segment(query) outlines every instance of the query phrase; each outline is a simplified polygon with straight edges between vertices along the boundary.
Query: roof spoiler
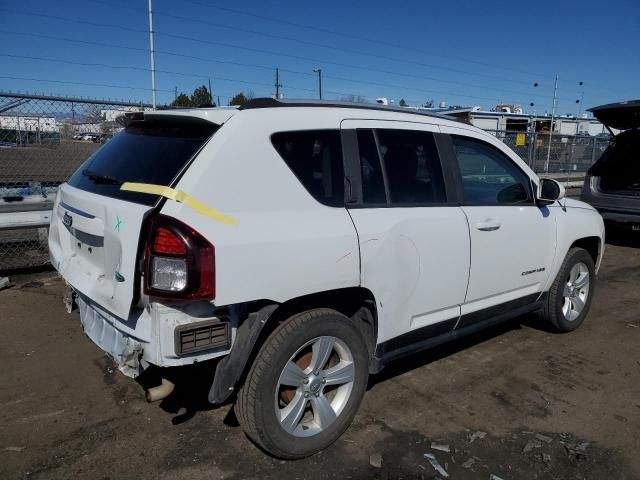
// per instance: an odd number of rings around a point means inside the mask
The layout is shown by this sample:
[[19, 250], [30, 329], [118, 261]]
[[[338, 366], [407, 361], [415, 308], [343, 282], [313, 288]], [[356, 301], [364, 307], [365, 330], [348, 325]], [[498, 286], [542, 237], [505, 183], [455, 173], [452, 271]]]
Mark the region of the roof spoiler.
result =
[[116, 122], [121, 126], [125, 128], [133, 124], [146, 123], [163, 123], [201, 125], [209, 125], [212, 123], [199, 117], [173, 115], [169, 113], [165, 114], [155, 112], [148, 115], [144, 112], [138, 111], [136, 112], [127, 112], [123, 115], [121, 115], [116, 118]]

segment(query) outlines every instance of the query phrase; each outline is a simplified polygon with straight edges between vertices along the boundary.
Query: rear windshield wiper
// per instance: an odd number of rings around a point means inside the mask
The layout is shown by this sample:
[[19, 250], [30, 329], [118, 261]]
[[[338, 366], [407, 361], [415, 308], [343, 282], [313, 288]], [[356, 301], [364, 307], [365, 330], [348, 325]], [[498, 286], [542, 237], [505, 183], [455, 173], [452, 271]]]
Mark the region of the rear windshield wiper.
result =
[[100, 174], [96, 172], [87, 169], [82, 171], [82, 174], [87, 177], [95, 183], [98, 184], [122, 185], [124, 182], [114, 177], [107, 175]]

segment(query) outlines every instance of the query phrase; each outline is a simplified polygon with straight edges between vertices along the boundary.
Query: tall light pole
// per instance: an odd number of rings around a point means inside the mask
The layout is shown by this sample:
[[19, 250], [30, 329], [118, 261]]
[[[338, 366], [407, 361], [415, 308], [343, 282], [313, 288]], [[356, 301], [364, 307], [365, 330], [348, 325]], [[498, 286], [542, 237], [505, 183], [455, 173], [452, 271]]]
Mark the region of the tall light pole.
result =
[[319, 95], [319, 99], [322, 100], [322, 70], [321, 68], [317, 68], [313, 70], [313, 72], [318, 74], [318, 81]]
[[155, 66], [154, 43], [153, 16], [152, 9], [152, 0], [148, 0], [148, 8], [149, 28], [150, 50], [151, 72], [152, 105], [154, 110], [156, 109], [156, 77]]
[[551, 116], [551, 120], [549, 132], [549, 140], [548, 144], [547, 155], [545, 163], [545, 172], [548, 173], [550, 158], [551, 145], [552, 139], [554, 118], [557, 105], [558, 76], [556, 73], [555, 77], [554, 88], [554, 92], [552, 105]]
[[[577, 117], [576, 118], [576, 135], [579, 134], [579, 129], [580, 117], [582, 112], [582, 108], [584, 97], [584, 89], [582, 88], [580, 99], [575, 100], [577, 104], [579, 104]], [[583, 86], [583, 82], [581, 81], [577, 84], [582, 87]]]

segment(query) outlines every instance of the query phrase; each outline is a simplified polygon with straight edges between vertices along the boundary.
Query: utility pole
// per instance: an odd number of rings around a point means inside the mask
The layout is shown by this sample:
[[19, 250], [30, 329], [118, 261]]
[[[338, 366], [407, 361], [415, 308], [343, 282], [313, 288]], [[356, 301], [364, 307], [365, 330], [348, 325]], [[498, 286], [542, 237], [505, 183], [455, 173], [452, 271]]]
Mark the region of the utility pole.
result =
[[276, 67], [275, 78], [275, 99], [279, 99], [281, 98], [280, 89], [282, 86], [279, 81], [279, 68]]
[[210, 78], [208, 79], [209, 93], [209, 104], [211, 105], [213, 102], [213, 98], [212, 94], [211, 83]]
[[[580, 117], [581, 116], [584, 97], [584, 88], [582, 88], [580, 99], [575, 102], [579, 104], [579, 106], [578, 113], [576, 119], [576, 135], [580, 134], [579, 133], [579, 129]], [[582, 87], [583, 86], [583, 82], [581, 80], [578, 85]]]
[[549, 139], [548, 144], [547, 155], [545, 163], [545, 172], [548, 173], [550, 158], [551, 144], [552, 140], [554, 117], [557, 104], [558, 77], [557, 73], [555, 76], [554, 91], [552, 106], [551, 115], [551, 120], [549, 132]]
[[176, 85], [174, 88], [174, 102], [177, 98], [178, 94], [178, 88]]
[[148, 7], [149, 27], [150, 49], [151, 73], [152, 102], [153, 109], [156, 110], [156, 80], [154, 46], [154, 38], [153, 21], [152, 4], [152, 0], [148, 0]]
[[319, 99], [322, 100], [322, 70], [321, 68], [317, 68], [313, 70], [314, 73], [318, 73], [318, 81], [319, 95]]

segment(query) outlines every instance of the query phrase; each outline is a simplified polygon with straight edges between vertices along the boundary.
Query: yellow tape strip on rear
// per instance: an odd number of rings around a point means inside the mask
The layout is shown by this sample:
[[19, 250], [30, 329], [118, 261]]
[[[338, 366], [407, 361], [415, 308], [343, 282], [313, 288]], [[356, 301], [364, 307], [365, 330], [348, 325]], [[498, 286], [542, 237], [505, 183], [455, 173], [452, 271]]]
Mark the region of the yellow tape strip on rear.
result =
[[184, 204], [203, 215], [228, 225], [233, 225], [238, 223], [235, 219], [216, 210], [206, 205], [182, 191], [176, 190], [166, 186], [142, 183], [124, 182], [119, 190], [158, 195]]

